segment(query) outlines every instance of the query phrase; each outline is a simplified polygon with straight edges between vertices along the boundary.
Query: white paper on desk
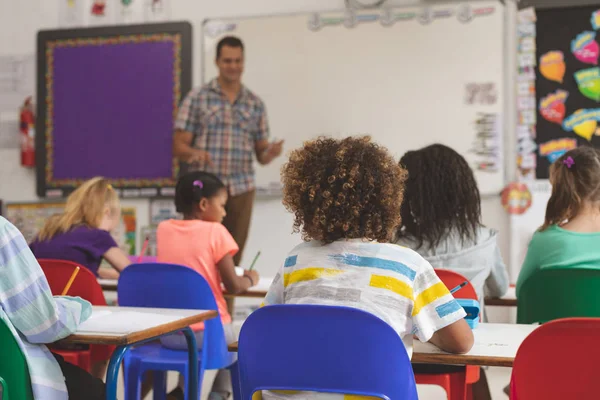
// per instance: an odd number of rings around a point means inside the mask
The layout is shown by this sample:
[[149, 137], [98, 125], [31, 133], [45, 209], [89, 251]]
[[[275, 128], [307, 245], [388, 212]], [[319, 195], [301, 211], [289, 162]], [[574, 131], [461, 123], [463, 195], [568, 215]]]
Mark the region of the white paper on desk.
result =
[[121, 334], [125, 335], [137, 331], [141, 331], [182, 319], [181, 316], [129, 311], [107, 312], [109, 313], [104, 315], [104, 310], [92, 313], [92, 317], [80, 325], [76, 332], [77, 334], [94, 333]]

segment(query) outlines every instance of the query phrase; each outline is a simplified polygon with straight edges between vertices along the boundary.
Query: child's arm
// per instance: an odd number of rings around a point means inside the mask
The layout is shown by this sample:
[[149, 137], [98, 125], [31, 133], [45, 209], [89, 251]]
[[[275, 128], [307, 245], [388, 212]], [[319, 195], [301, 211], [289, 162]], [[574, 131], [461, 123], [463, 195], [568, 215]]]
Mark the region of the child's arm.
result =
[[[114, 269], [120, 272], [126, 267], [131, 264], [131, 262], [126, 254], [118, 247], [113, 247], [104, 252], [103, 256]], [[105, 277], [110, 278], [111, 277]]]
[[232, 255], [227, 253], [217, 264], [224, 285], [227, 291], [232, 294], [237, 294], [242, 293], [258, 283], [259, 278], [258, 274], [255, 270], [251, 271], [245, 271], [243, 276], [238, 276], [235, 271], [235, 267]]
[[467, 322], [463, 318], [435, 332], [429, 341], [441, 349], [447, 352], [460, 354], [467, 353], [472, 347], [474, 343], [474, 339], [472, 331]]
[[509, 287], [509, 283], [508, 272], [501, 255], [499, 247], [496, 244], [494, 259], [494, 263], [490, 274], [485, 282], [485, 292], [487, 296], [494, 297], [500, 297], [506, 294]]
[[0, 217], [0, 268], [0, 305], [15, 328], [31, 343], [51, 343], [72, 334], [80, 323], [91, 316], [91, 307], [90, 303], [79, 298], [61, 297], [54, 298], [42, 270], [22, 235], [12, 224]]
[[420, 341], [425, 342], [430, 341], [444, 351], [455, 353], [464, 353], [470, 350], [474, 342], [473, 333], [465, 320], [466, 312], [456, 301], [446, 286], [442, 283], [429, 263], [423, 259], [421, 267], [415, 277], [413, 287], [413, 296], [414, 304], [412, 314], [414, 332]]

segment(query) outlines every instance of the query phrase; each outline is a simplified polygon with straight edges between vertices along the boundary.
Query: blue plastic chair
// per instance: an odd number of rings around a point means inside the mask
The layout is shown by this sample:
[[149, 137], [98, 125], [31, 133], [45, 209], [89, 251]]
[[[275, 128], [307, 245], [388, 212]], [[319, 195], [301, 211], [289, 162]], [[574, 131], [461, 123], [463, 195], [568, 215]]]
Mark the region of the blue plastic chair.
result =
[[388, 400], [417, 400], [415, 381], [410, 361], [401, 338], [386, 322], [371, 314], [354, 308], [311, 305], [274, 305], [264, 307], [251, 314], [245, 322], [240, 331], [238, 360], [242, 399], [251, 400], [253, 392], [261, 390], [295, 390], [370, 396]]
[[[158, 263], [131, 264], [121, 273], [118, 284], [118, 301], [120, 306], [217, 310], [217, 305], [210, 287], [206, 281], [198, 272], [181, 265]], [[124, 362], [125, 400], [139, 399], [141, 392], [141, 381], [146, 371], [153, 371], [154, 381], [154, 399], [166, 399], [166, 371], [178, 371], [183, 375], [187, 388], [188, 381], [188, 351], [171, 350], [163, 347], [158, 343], [151, 343], [134, 348], [125, 355]], [[220, 317], [206, 321], [202, 348], [199, 352], [199, 386], [202, 382], [204, 370], [220, 369], [230, 367], [235, 361], [235, 354], [228, 352], [222, 323]], [[232, 370], [232, 379], [235, 383], [238, 375]], [[234, 384], [234, 392], [238, 385]]]

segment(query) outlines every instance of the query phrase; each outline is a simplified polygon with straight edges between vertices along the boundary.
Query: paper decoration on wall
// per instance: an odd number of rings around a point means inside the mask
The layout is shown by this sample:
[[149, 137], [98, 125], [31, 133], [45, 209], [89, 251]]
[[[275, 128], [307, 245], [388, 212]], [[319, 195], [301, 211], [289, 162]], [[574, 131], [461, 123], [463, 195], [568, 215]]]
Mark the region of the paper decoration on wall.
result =
[[563, 139], [552, 140], [542, 144], [540, 144], [539, 153], [541, 156], [546, 157], [550, 163], [552, 163], [561, 156], [568, 151], [573, 149], [577, 147], [577, 140], [572, 138], [561, 138]]
[[539, 65], [540, 72], [546, 79], [557, 82], [562, 83], [566, 69], [566, 66], [564, 60], [564, 55], [562, 51], [551, 51], [544, 54], [540, 57], [540, 67]]
[[501, 142], [501, 131], [499, 126], [500, 120], [498, 115], [493, 113], [479, 113], [475, 123], [476, 133], [476, 137], [473, 143], [473, 146], [470, 152], [478, 156], [476, 161], [473, 166], [476, 170], [486, 172], [497, 172], [501, 162], [502, 153]]
[[592, 12], [591, 20], [591, 24], [594, 30], [598, 30], [600, 27], [600, 10], [599, 10]]
[[577, 71], [574, 75], [576, 81], [579, 89], [582, 94], [587, 97], [595, 101], [600, 101], [600, 68], [596, 67]]
[[563, 121], [566, 113], [565, 102], [569, 94], [567, 91], [561, 90], [555, 91], [557, 92], [551, 93], [544, 97], [540, 100], [539, 109], [541, 114], [543, 118], [549, 121], [560, 125]]
[[504, 208], [509, 214], [516, 215], [524, 214], [531, 206], [532, 202], [532, 196], [526, 184], [521, 182], [514, 182], [507, 185], [502, 192], [501, 197], [501, 201]]
[[579, 34], [571, 43], [571, 50], [575, 57], [580, 61], [584, 63], [596, 65], [598, 64], [598, 58], [600, 49], [598, 44], [595, 40], [596, 32], [590, 31], [586, 31]]
[[91, 11], [92, 15], [99, 16], [104, 16], [105, 14], [106, 0], [94, 0], [93, 3]]
[[600, 120], [600, 109], [579, 109], [563, 121], [563, 129], [567, 131], [572, 131], [579, 136], [589, 141], [590, 141], [596, 130], [597, 126], [597, 121]]
[[490, 105], [496, 104], [497, 98], [497, 91], [494, 82], [488, 82], [486, 83], [468, 83], [465, 87], [465, 103], [471, 105], [473, 104]]

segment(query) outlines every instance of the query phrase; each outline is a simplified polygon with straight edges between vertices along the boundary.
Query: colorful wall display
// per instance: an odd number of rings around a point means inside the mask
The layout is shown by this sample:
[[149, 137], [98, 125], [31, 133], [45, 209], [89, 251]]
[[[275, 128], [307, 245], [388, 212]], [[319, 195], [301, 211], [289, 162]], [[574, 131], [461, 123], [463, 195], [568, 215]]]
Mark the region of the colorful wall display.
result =
[[535, 178], [540, 179], [547, 179], [550, 164], [567, 151], [576, 147], [584, 145], [600, 146], [600, 69], [597, 65], [600, 52], [597, 31], [600, 27], [600, 6], [557, 8], [535, 11], [535, 52], [537, 65], [535, 69], [535, 93], [537, 106], [534, 130], [535, 152]]

